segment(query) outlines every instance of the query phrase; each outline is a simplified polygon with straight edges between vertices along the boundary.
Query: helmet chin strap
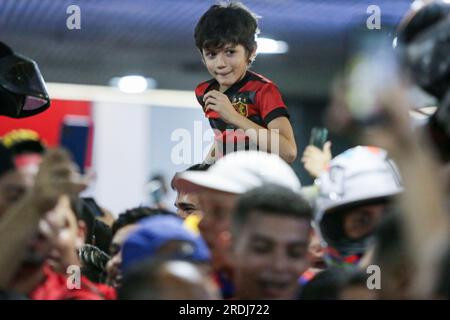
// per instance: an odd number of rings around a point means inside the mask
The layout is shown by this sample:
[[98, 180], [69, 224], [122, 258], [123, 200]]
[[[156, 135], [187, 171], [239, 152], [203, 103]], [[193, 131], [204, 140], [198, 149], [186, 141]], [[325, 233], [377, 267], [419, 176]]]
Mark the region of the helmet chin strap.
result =
[[327, 263], [333, 265], [337, 264], [354, 265], [358, 264], [361, 259], [366, 253], [373, 239], [373, 235], [368, 235], [363, 238], [357, 241], [347, 240], [349, 241], [343, 240], [341, 244], [332, 243], [328, 243], [324, 250]]

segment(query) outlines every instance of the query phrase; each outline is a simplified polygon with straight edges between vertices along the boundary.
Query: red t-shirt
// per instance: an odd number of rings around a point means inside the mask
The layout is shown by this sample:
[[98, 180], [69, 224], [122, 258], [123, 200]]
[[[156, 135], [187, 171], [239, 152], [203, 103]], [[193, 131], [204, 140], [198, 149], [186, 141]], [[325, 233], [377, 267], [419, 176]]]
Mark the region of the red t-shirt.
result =
[[65, 275], [54, 272], [49, 266], [44, 266], [43, 271], [46, 279], [36, 288], [33, 291], [29, 296], [33, 300], [116, 300], [116, 293], [114, 288], [101, 284], [97, 284], [90, 281], [85, 277], [81, 275], [81, 285], [80, 289], [69, 289], [67, 286], [67, 278]]

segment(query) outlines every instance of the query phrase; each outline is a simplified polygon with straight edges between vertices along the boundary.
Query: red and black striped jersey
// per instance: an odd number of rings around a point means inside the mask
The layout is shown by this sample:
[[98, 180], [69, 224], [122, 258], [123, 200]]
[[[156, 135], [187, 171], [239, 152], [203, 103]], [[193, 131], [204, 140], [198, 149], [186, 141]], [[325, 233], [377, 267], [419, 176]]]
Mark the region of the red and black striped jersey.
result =
[[[268, 123], [277, 118], [282, 116], [289, 117], [286, 105], [283, 101], [281, 94], [277, 87], [273, 82], [262, 76], [252, 71], [247, 71], [244, 77], [224, 92], [228, 97], [234, 108], [242, 115], [246, 117], [250, 120], [263, 127], [267, 128]], [[205, 111], [205, 106], [203, 101], [203, 97], [209, 90], [218, 90], [219, 84], [214, 78], [198, 85], [195, 90], [196, 98]], [[218, 113], [212, 110], [207, 110], [206, 115], [213, 129], [217, 129], [223, 132], [227, 129], [236, 129], [234, 126], [223, 121]]]
[[[285, 117], [289, 118], [287, 108], [277, 87], [273, 82], [255, 72], [247, 71], [244, 77], [229, 88], [224, 93], [229, 99], [236, 111], [258, 125], [267, 128], [269, 123], [273, 120], [279, 117]], [[239, 131], [234, 125], [227, 123], [221, 119], [219, 114], [212, 110], [205, 111], [205, 106], [203, 97], [209, 90], [219, 90], [219, 84], [214, 78], [198, 85], [195, 90], [196, 97], [203, 109], [207, 118], [208, 118], [212, 129], [217, 130], [216, 135], [216, 141], [220, 149], [219, 155], [225, 155], [227, 152], [240, 150], [241, 145], [246, 150], [253, 148], [258, 149], [260, 148], [256, 145], [251, 146], [248, 138], [244, 133]]]

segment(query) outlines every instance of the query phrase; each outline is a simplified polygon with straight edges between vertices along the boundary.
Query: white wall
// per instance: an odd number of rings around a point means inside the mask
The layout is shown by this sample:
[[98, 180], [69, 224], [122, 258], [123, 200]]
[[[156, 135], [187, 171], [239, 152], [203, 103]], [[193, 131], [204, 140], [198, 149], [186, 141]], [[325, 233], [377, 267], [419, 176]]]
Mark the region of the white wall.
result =
[[148, 153], [150, 134], [149, 126], [150, 118], [150, 106], [132, 104], [96, 102], [93, 105], [94, 133], [93, 166], [96, 177], [94, 189], [94, 196], [99, 204], [117, 214], [124, 210], [141, 204], [145, 197], [144, 188], [149, 170], [149, 151]]

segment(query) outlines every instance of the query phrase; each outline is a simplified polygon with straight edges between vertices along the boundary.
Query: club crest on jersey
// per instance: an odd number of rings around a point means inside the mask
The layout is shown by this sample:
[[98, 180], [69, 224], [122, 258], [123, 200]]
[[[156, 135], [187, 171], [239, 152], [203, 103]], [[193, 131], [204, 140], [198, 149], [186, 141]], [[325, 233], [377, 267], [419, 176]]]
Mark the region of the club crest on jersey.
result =
[[241, 115], [245, 117], [249, 116], [248, 115], [248, 108], [246, 103], [246, 99], [241, 97], [237, 98], [236, 97], [232, 99], [232, 105], [237, 112]]

